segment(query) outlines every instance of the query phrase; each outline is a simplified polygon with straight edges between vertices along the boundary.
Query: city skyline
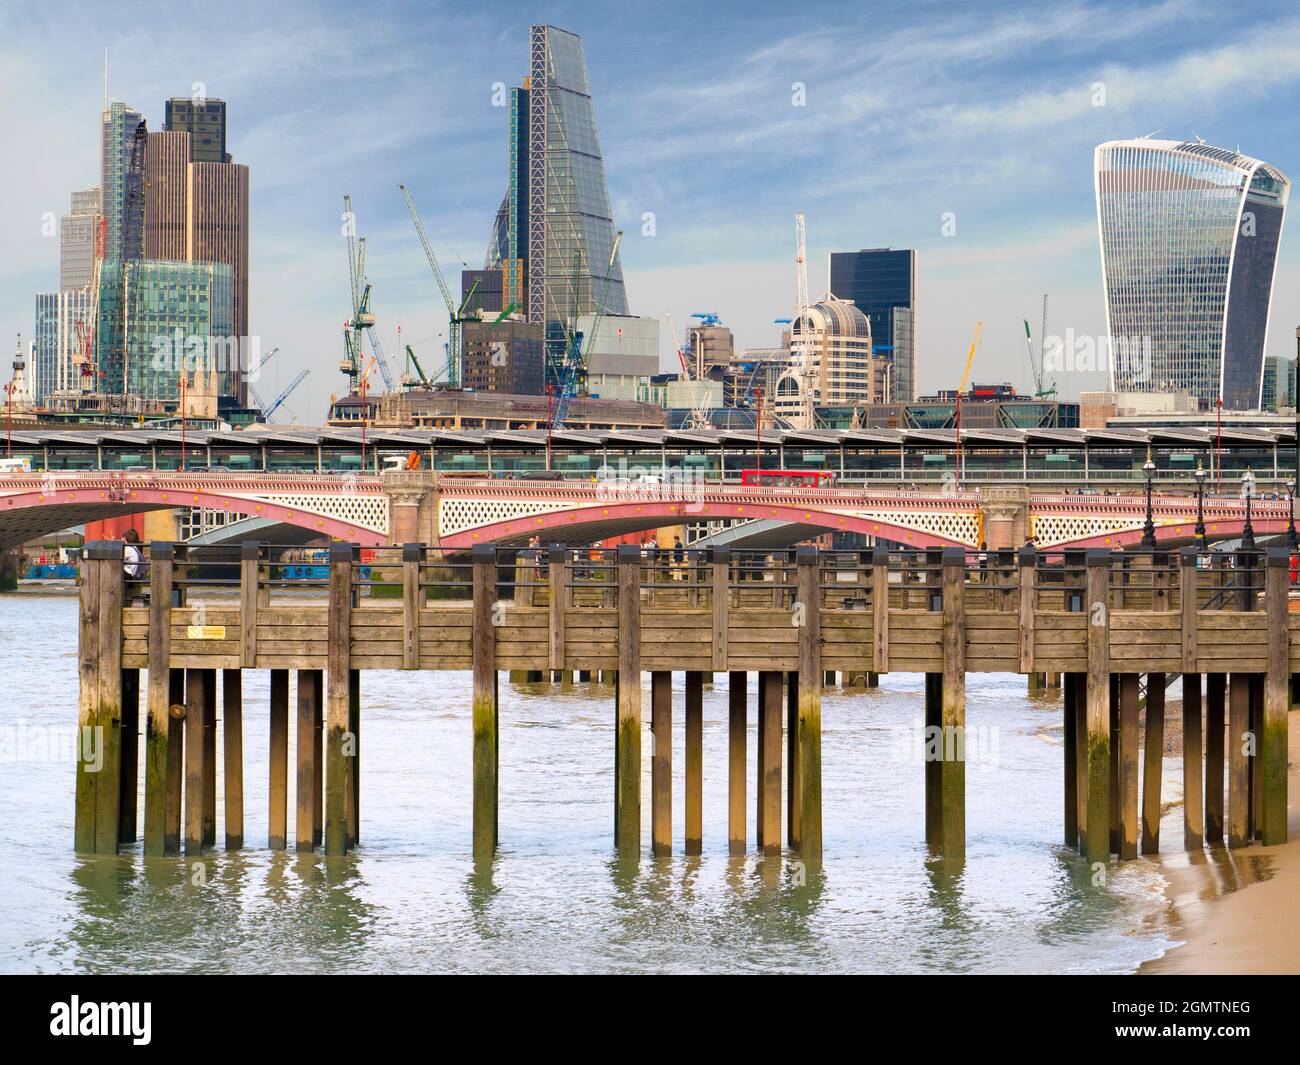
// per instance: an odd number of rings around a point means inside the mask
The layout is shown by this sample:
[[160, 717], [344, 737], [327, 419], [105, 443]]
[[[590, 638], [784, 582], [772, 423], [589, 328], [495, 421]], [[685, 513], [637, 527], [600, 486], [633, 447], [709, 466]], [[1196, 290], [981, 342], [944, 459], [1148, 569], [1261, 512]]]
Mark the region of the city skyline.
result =
[[[1235, 147], [1294, 175], [1300, 162], [1280, 123], [1300, 95], [1300, 19], [1271, 4], [1245, 29], [1203, 3], [1167, 3], [1121, 20], [1108, 18], [1109, 5], [1057, 4], [1031, 24], [983, 5], [927, 23], [900, 7], [855, 16], [812, 3], [793, 16], [771, 9], [760, 32], [717, 15], [673, 13], [632, 28], [595, 6], [561, 5], [489, 18], [394, 5], [341, 39], [334, 6], [310, 26], [248, 11], [257, 38], [240, 42], [236, 17], [200, 42], [154, 45], [159, 27], [123, 29], [91, 11], [55, 77], [42, 12], [18, 24], [14, 6], [4, 5], [7, 97], [18, 105], [3, 118], [5, 135], [39, 139], [44, 150], [7, 177], [13, 209], [0, 225], [10, 255], [0, 268], [0, 321], [31, 340], [32, 293], [56, 287], [59, 241], [41, 236], [43, 216], [65, 214], [69, 194], [95, 182], [103, 46], [111, 51], [110, 93], [161, 127], [163, 102], [200, 84], [230, 107], [230, 152], [251, 167], [252, 334], [283, 353], [267, 371], [266, 394], [309, 365], [314, 375], [288, 406], [306, 423], [321, 420], [327, 394], [342, 391], [339, 326], [348, 313], [346, 258], [337, 205], [343, 191], [354, 195], [359, 233], [367, 236], [379, 331], [393, 353], [397, 325], [422, 354], [435, 352], [446, 316], [395, 186], [404, 179], [419, 200], [444, 269], [482, 266], [482, 236], [499, 207], [509, 109], [493, 105], [494, 85], [517, 86], [531, 22], [549, 22], [583, 37], [616, 226], [627, 232], [620, 252], [633, 314], [684, 319], [693, 311], [716, 311], [735, 332], [737, 348], [775, 345], [794, 297], [794, 211], [807, 212], [810, 289], [824, 291], [828, 253], [887, 246], [918, 250], [918, 392], [954, 387], [976, 320], [986, 321], [973, 378], [1029, 385], [1021, 318], [1037, 323], [1043, 291], [1050, 294], [1049, 332], [1102, 335], [1106, 327], [1090, 166], [1097, 143], [1154, 132]], [[1284, 232], [1266, 355], [1290, 355], [1300, 314], [1300, 263], [1294, 235]], [[1057, 376], [1063, 397], [1105, 385], [1100, 373]], [[1162, 52], [1153, 60], [1142, 34], [1161, 34]], [[863, 18], [860, 40], [846, 32], [845, 19]]]

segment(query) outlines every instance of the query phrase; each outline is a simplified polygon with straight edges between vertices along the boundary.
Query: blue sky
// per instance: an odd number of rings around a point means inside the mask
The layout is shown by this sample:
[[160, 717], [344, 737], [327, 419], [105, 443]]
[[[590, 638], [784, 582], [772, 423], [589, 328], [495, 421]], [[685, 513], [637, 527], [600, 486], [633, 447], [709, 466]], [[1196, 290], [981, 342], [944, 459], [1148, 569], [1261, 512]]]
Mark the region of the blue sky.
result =
[[[918, 248], [921, 391], [955, 385], [977, 319], [986, 323], [973, 376], [1028, 384], [1022, 317], [1037, 329], [1043, 292], [1050, 294], [1049, 333], [1104, 334], [1091, 165], [1098, 142], [1154, 132], [1240, 149], [1300, 178], [1300, 11], [1294, 2], [1240, 6], [1184, 0], [1157, 3], [939, 3], [509, 4], [43, 3], [0, 2], [0, 194], [0, 328], [31, 337], [34, 293], [57, 285], [58, 238], [42, 235], [42, 218], [66, 211], [71, 190], [97, 182], [103, 51], [110, 52], [110, 90], [160, 128], [167, 96], [191, 94], [195, 82], [229, 103], [229, 150], [252, 170], [251, 331], [282, 352], [264, 374], [269, 394], [305, 366], [313, 374], [287, 406], [304, 423], [320, 421], [328, 395], [340, 389], [341, 324], [348, 314], [347, 267], [340, 220], [343, 193], [350, 193], [367, 243], [381, 337], [395, 354], [397, 324], [432, 364], [446, 328], [444, 311], [398, 191], [401, 180], [412, 189], [454, 287], [462, 260], [478, 267], [505, 183], [507, 112], [492, 103], [493, 83], [515, 84], [526, 71], [528, 24], [545, 21], [583, 35], [627, 282], [632, 312], [674, 318], [680, 329], [694, 311], [716, 311], [735, 330], [738, 346], [771, 346], [794, 301], [794, 211], [807, 215], [810, 290], [825, 290], [827, 252], [879, 246]], [[1291, 353], [1300, 316], [1300, 239], [1294, 219], [1285, 229], [1269, 339], [1270, 354]], [[1066, 396], [1100, 383], [1080, 372], [1057, 382]], [[655, 214], [655, 235], [641, 235], [645, 212]], [[805, 86], [805, 106], [793, 106], [794, 83]], [[955, 235], [941, 232], [946, 214], [955, 215]]]

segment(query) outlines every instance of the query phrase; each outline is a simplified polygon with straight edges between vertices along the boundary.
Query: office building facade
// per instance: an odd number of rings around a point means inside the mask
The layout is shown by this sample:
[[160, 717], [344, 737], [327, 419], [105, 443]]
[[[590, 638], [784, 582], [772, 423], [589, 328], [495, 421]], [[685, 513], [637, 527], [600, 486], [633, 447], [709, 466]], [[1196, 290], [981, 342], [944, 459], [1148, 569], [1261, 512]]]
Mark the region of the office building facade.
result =
[[165, 102], [164, 129], [168, 131], [188, 133], [191, 139], [191, 157], [193, 161], [221, 163], [230, 161], [226, 143], [226, 102], [218, 99], [175, 97]]
[[1112, 390], [1131, 392], [1184, 392], [1196, 397], [1202, 406], [1248, 411], [1260, 405], [1268, 321], [1277, 253], [1291, 183], [1277, 168], [1238, 153], [1204, 144], [1144, 139], [1106, 142], [1095, 150], [1094, 175], [1108, 331]]
[[95, 246], [100, 215], [100, 188], [92, 188], [72, 193], [70, 212], [60, 218], [60, 290], [74, 290], [84, 288], [92, 283]]
[[566, 325], [576, 316], [597, 312], [626, 316], [627, 302], [620, 260], [613, 252], [615, 231], [581, 37], [553, 26], [537, 25], [530, 27], [530, 70], [523, 86], [512, 91], [508, 188], [497, 215], [485, 268], [503, 271], [504, 300], [521, 306], [528, 321], [546, 326], [548, 378], [555, 376], [564, 355]]
[[112, 101], [102, 115], [101, 140], [101, 184], [102, 212], [106, 221], [104, 258], [112, 260], [137, 259], [143, 257], [143, 232], [145, 165], [147, 150], [147, 126], [142, 116], [119, 101]]
[[512, 319], [497, 323], [490, 320], [464, 322], [462, 328], [462, 385], [466, 390], [524, 395], [544, 395], [544, 334], [542, 325]]
[[829, 276], [830, 290], [838, 299], [851, 301], [869, 320], [875, 353], [889, 362], [889, 403], [906, 403], [915, 401], [917, 394], [916, 302], [917, 290], [917, 272], [916, 251], [908, 249], [876, 248], [850, 252], [833, 252], [830, 256]]
[[790, 337], [790, 365], [777, 379], [773, 401], [773, 413], [795, 428], [815, 428], [818, 424], [816, 409], [822, 407], [851, 407], [857, 404], [885, 403], [887, 361], [874, 356], [870, 323], [865, 313], [852, 303], [828, 294], [792, 321]]

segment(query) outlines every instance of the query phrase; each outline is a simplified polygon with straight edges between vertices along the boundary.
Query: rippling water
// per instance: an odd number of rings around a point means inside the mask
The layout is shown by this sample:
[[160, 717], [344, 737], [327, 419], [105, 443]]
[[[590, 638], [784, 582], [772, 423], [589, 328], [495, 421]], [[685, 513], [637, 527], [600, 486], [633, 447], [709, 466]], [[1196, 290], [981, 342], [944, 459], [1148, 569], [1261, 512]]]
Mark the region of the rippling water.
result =
[[[266, 851], [268, 673], [251, 671], [245, 678], [245, 850], [231, 855], [215, 849], [197, 869], [185, 859], [143, 859], [138, 848], [114, 858], [78, 858], [72, 853], [74, 772], [71, 755], [48, 749], [58, 740], [70, 748], [77, 716], [76, 601], [72, 596], [25, 592], [0, 597], [0, 631], [6, 666], [0, 753], [0, 968], [4, 971], [619, 971], [1127, 972], [1170, 945], [1158, 868], [1144, 861], [1113, 868], [1106, 890], [1092, 889], [1085, 864], [1061, 845], [1060, 698], [1029, 698], [1022, 676], [972, 675], [968, 689], [968, 723], [993, 729], [967, 773], [968, 860], [959, 875], [941, 873], [925, 862], [922, 764], [899, 755], [900, 732], [917, 727], [922, 714], [923, 676], [887, 674], [876, 692], [828, 693], [823, 700], [825, 877], [801, 886], [793, 859], [731, 858], [726, 845], [726, 682], [704, 691], [704, 855], [682, 856], [684, 764], [679, 693], [674, 736], [674, 855], [627, 872], [612, 861], [614, 715], [611, 689], [577, 684], [572, 691], [501, 683], [500, 853], [489, 875], [476, 875], [470, 860], [471, 741], [468, 674], [363, 673], [361, 849], [343, 860]], [[754, 685], [751, 677], [749, 839], [753, 840]], [[643, 788], [644, 842], [649, 840], [649, 758]], [[218, 781], [218, 841], [224, 838]]]

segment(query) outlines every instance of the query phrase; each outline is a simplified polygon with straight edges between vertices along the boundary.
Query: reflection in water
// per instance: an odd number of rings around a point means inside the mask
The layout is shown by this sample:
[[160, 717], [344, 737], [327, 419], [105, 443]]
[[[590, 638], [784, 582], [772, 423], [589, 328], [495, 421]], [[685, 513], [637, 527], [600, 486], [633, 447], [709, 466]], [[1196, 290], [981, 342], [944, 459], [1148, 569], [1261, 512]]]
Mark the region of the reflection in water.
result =
[[[71, 853], [72, 773], [63, 760], [30, 758], [0, 764], [0, 796], [10, 814], [0, 826], [0, 893], [8, 909], [0, 936], [0, 969], [7, 971], [888, 971], [1125, 971], [1166, 946], [1158, 869], [1149, 861], [1110, 867], [1104, 888], [1060, 841], [1060, 702], [1053, 694], [1028, 698], [1023, 677], [972, 677], [967, 719], [997, 736], [996, 756], [967, 763], [967, 857], [956, 869], [931, 860], [924, 843], [923, 762], [898, 744], [922, 719], [922, 677], [882, 676], [879, 690], [829, 690], [823, 704], [824, 865], [809, 871], [793, 856], [755, 853], [751, 789], [747, 855], [731, 856], [727, 847], [727, 683], [723, 675], [704, 694], [704, 854], [684, 856], [684, 736], [674, 728], [674, 855], [621, 862], [612, 849], [613, 688], [578, 682], [569, 690], [501, 681], [500, 852], [477, 868], [470, 855], [471, 759], [468, 674], [368, 674], [364, 690], [363, 843], [345, 859], [265, 850], [267, 796], [266, 673], [250, 673], [245, 681], [245, 851], [146, 861], [137, 847], [115, 858], [78, 858]], [[0, 595], [0, 636], [29, 684], [12, 694], [5, 714], [38, 728], [71, 729], [76, 718], [76, 599]], [[1207, 853], [1225, 891], [1268, 873], [1266, 864], [1214, 850]], [[649, 841], [649, 758], [643, 783], [643, 840]], [[748, 751], [751, 788], [757, 740], [752, 708]], [[1177, 808], [1164, 838], [1179, 839]]]

